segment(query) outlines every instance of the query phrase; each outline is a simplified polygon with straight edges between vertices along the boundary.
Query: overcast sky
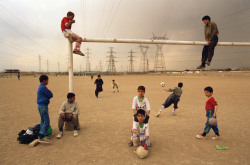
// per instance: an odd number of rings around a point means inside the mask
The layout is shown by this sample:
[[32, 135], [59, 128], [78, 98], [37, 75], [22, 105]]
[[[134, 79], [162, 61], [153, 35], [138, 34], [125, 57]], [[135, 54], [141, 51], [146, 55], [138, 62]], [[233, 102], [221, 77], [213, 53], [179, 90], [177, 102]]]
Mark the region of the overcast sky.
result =
[[[0, 71], [7, 69], [19, 69], [22, 71], [39, 71], [39, 63], [38, 56], [41, 55], [42, 65], [42, 71], [47, 71], [47, 59], [49, 64], [48, 71], [58, 71], [58, 62], [60, 71], [66, 71], [67, 67], [67, 52], [68, 48], [67, 41], [63, 36], [61, 32], [60, 25], [62, 19], [68, 11], [74, 12], [76, 23], [73, 24], [72, 31], [84, 38], [108, 38], [131, 39], [148, 39], [152, 37], [152, 32], [161, 37], [166, 33], [168, 39], [186, 41], [204, 41], [204, 25], [201, 20], [204, 15], [209, 15], [213, 21], [217, 24], [219, 31], [219, 41], [227, 42], [250, 42], [250, 0], [154, 0], [52, 0], [0, 0]], [[134, 67], [136, 71], [139, 69], [141, 54], [137, 44], [115, 44], [93, 43], [83, 43], [81, 48], [84, 53], [88, 46], [91, 50], [91, 70], [96, 70], [101, 60], [103, 72], [107, 69], [107, 59], [109, 47], [114, 47], [116, 54], [116, 67], [118, 71], [123, 70], [127, 70], [128, 62], [128, 52], [132, 49], [135, 53], [135, 59]], [[195, 69], [200, 63], [202, 46], [165, 45], [163, 48], [166, 67], [169, 70]], [[215, 55], [210, 68], [237, 68], [250, 66], [250, 47], [224, 47], [218, 46], [215, 50]], [[80, 70], [84, 71], [86, 67], [86, 58], [74, 54], [74, 71]], [[156, 45], [149, 45], [148, 55], [150, 68], [152, 70], [154, 66], [154, 62], [156, 51]]]

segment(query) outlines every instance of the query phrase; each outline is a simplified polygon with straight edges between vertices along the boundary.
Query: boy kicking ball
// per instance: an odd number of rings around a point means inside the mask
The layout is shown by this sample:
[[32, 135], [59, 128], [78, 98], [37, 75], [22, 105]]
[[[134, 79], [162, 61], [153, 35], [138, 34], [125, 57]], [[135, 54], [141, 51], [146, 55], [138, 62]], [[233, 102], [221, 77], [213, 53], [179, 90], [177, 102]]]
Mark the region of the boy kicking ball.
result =
[[183, 83], [180, 82], [178, 85], [178, 87], [175, 87], [171, 89], [171, 88], [167, 90], [165, 88], [164, 90], [168, 92], [173, 92], [166, 100], [165, 102], [160, 109], [156, 116], [157, 117], [159, 117], [161, 113], [161, 112], [164, 108], [168, 108], [170, 105], [174, 104], [173, 110], [172, 112], [172, 116], [176, 115], [175, 114], [175, 110], [179, 108], [178, 107], [177, 105], [180, 100], [180, 98], [182, 94], [182, 92], [183, 92], [181, 88], [183, 87]]
[[206, 107], [205, 105], [207, 121], [205, 125], [205, 128], [203, 134], [199, 135], [196, 135], [196, 138], [199, 139], [205, 139], [206, 134], [208, 134], [211, 128], [212, 128], [215, 133], [215, 136], [212, 138], [213, 140], [220, 139], [219, 130], [217, 124], [215, 126], [211, 126], [209, 123], [209, 119], [213, 117], [216, 118], [216, 114], [218, 107], [218, 105], [214, 98], [212, 97], [213, 93], [213, 88], [209, 87], [206, 87], [204, 90], [205, 96], [209, 98], [207, 99], [206, 103]]

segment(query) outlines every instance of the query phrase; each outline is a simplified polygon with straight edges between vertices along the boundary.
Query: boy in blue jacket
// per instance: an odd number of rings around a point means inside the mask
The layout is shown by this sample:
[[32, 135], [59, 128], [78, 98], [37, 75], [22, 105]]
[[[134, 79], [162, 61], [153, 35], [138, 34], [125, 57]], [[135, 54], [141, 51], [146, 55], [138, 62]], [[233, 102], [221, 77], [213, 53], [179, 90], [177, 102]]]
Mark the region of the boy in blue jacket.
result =
[[48, 85], [48, 76], [44, 75], [41, 75], [39, 79], [40, 83], [37, 93], [37, 100], [38, 108], [41, 118], [40, 128], [39, 135], [39, 142], [44, 143], [49, 143], [49, 141], [46, 137], [50, 123], [49, 115], [48, 110], [48, 104], [50, 103], [49, 99], [53, 97], [53, 96], [52, 92], [45, 86]]

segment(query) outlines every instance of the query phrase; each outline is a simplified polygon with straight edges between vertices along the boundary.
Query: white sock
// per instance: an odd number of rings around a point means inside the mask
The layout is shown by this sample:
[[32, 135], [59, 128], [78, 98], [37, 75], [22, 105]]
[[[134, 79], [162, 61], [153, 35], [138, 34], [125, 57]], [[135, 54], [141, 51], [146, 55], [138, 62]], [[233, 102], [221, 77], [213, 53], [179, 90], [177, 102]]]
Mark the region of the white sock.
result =
[[164, 106], [161, 107], [159, 112], [161, 112], [164, 108]]

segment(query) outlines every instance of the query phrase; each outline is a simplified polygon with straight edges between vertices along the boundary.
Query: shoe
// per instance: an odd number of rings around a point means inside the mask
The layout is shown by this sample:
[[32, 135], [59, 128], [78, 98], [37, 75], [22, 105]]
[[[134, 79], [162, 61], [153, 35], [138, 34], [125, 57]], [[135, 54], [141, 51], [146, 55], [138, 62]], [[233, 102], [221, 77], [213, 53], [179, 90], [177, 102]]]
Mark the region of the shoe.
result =
[[196, 135], [196, 138], [199, 139], [205, 139], [205, 137], [201, 135]]
[[212, 140], [219, 140], [220, 138], [220, 136], [215, 135], [217, 136], [212, 137]]
[[172, 115], [173, 116], [175, 116], [175, 112], [173, 110]]
[[80, 51], [75, 50], [74, 49], [73, 53], [76, 54], [83, 56], [86, 56], [79, 50]]
[[57, 139], [60, 139], [62, 136], [63, 132], [61, 131], [60, 130], [57, 136]]
[[202, 65], [201, 65], [196, 68], [198, 69], [203, 69], [207, 67], [203, 65]]
[[131, 140], [128, 144], [129, 147], [132, 147], [133, 146], [133, 142]]
[[43, 138], [39, 138], [39, 142], [41, 143], [45, 143], [46, 144], [50, 143], [50, 140], [45, 137]]
[[159, 117], [161, 113], [159, 111], [156, 116], [157, 117]]
[[209, 67], [211, 63], [212, 62], [207, 61], [205, 62]]
[[77, 130], [74, 130], [74, 137], [78, 136], [78, 134]]
[[134, 151], [135, 154], [136, 152], [138, 147], [136, 147]]

